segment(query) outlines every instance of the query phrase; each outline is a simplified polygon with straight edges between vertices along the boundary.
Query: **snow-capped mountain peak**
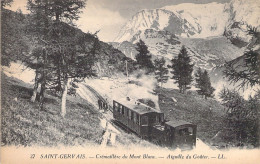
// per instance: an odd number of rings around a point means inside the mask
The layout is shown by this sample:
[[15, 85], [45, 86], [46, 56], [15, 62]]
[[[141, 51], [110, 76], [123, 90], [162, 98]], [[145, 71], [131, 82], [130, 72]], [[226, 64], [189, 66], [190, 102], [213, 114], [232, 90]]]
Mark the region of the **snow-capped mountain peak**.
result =
[[[178, 5], [166, 6], [159, 9], [142, 10], [135, 14], [126, 24], [120, 31], [118, 35], [115, 39], [114, 42], [130, 41], [132, 37], [141, 31], [148, 29], [161, 30], [165, 30], [170, 32], [178, 36], [194, 38], [203, 38], [215, 36], [220, 36], [224, 34], [225, 30], [229, 30], [233, 24], [239, 22], [243, 24], [247, 24], [258, 27], [260, 26], [260, 19], [259, 15], [260, 11], [260, 1], [256, 0], [233, 0], [229, 3], [224, 3], [224, 4], [215, 2], [204, 4], [183, 3]], [[240, 35], [244, 38], [246, 37], [239, 31], [235, 31], [235, 35]]]
[[121, 45], [114, 43], [114, 45], [128, 56], [134, 59], [136, 53], [134, 44], [141, 39], [145, 42], [153, 56], [156, 57], [160, 56], [170, 60], [178, 54], [182, 45], [185, 45], [189, 52], [195, 65], [202, 68], [210, 70], [214, 66], [236, 58], [243, 54], [243, 48], [247, 45], [251, 38], [247, 33], [247, 25], [251, 25], [255, 27], [260, 27], [260, 19], [259, 15], [260, 7], [260, 1], [256, 0], [231, 0], [231, 2], [222, 4], [222, 3], [213, 2], [206, 4], [199, 4], [187, 3], [171, 6], [167, 6], [157, 9], [142, 10], [134, 15], [123, 27], [114, 41], [120, 43], [125, 42]]
[[[180, 34], [184, 32], [191, 33], [195, 30], [186, 20], [181, 18], [180, 14], [176, 12], [169, 11], [164, 9], [154, 9], [150, 10], [143, 10], [134, 15], [131, 20], [127, 22], [127, 24], [123, 27], [119, 33], [119, 34], [115, 40], [116, 42], [129, 41], [133, 36], [141, 31], [148, 29], [160, 30], [175, 31], [176, 34]], [[185, 26], [191, 28], [189, 29], [185, 28]], [[174, 28], [170, 28], [173, 26], [174, 24]]]
[[213, 36], [217, 36], [222, 35], [229, 18], [229, 13], [224, 10], [225, 4], [224, 4], [213, 2], [214, 3], [204, 4], [198, 4], [186, 3], [173, 6], [168, 6], [162, 7], [165, 9], [170, 11], [179, 13], [181, 17], [182, 18], [186, 20], [196, 29], [197, 33], [194, 34], [189, 37], [198, 38], [203, 38]]

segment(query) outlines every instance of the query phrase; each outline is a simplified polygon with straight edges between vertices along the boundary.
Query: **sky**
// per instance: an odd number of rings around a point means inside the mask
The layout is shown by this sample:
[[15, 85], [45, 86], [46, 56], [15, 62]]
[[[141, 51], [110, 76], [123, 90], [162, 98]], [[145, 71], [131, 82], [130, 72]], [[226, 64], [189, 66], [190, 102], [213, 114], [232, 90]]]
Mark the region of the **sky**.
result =
[[[194, 3], [203, 4], [213, 2], [225, 3], [231, 0], [88, 0], [87, 3], [86, 8], [83, 9], [79, 20], [75, 21], [75, 23], [78, 27], [80, 29], [85, 32], [91, 32], [93, 33], [100, 30], [98, 34], [100, 40], [107, 42], [113, 41], [118, 34], [120, 30], [123, 26], [134, 14], [143, 9], [149, 9], [160, 8], [164, 6], [181, 4], [182, 3]], [[12, 6], [8, 8], [14, 11], [21, 9], [23, 13], [29, 13], [26, 9], [26, 4], [27, 0], [14, 0]]]

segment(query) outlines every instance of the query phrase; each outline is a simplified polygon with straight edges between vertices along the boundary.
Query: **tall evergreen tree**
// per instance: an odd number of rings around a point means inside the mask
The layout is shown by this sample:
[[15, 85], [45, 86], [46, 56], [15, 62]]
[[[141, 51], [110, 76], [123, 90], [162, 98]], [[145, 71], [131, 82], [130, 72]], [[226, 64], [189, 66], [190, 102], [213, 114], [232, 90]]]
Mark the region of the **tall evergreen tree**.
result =
[[[73, 91], [77, 87], [76, 83], [81, 81], [87, 77], [95, 76], [95, 72], [93, 68], [95, 61], [96, 54], [99, 53], [100, 49], [99, 41], [96, 35], [85, 34], [81, 36], [74, 35], [74, 39], [72, 38], [69, 39], [68, 42], [62, 42], [64, 43], [60, 51], [55, 52], [52, 57], [52, 62], [58, 63], [54, 67], [53, 73], [54, 77], [50, 80], [52, 88], [53, 89], [58, 92], [61, 92], [62, 103], [61, 106], [61, 115], [64, 117], [66, 113], [66, 98], [69, 91]], [[90, 43], [89, 47], [86, 47], [83, 41], [90, 37], [92, 38], [92, 43]], [[60, 42], [55, 46], [61, 47]], [[69, 32], [70, 30], [66, 31]]]
[[199, 95], [203, 95], [203, 72], [201, 68], [199, 67], [195, 74], [194, 73], [195, 79], [195, 83], [196, 81], [195, 87], [199, 89], [198, 91], [197, 89], [197, 91]]
[[[40, 34], [37, 39], [44, 43], [43, 52], [43, 57], [44, 61], [43, 68], [41, 67], [41, 93], [45, 91], [46, 85], [50, 85], [50, 89], [54, 89], [59, 92], [60, 91], [62, 96], [61, 115], [64, 117], [66, 113], [66, 97], [68, 92], [68, 88], [70, 81], [73, 85], [78, 78], [83, 78], [93, 74], [93, 70], [91, 69], [93, 65], [91, 59], [93, 59], [91, 55], [86, 55], [87, 54], [91, 54], [91, 51], [85, 50], [85, 45], [81, 46], [82, 40], [85, 36], [74, 36], [75, 30], [63, 22], [71, 23], [79, 18], [80, 9], [85, 7], [86, 0], [28, 0], [28, 5], [27, 5], [34, 17], [39, 18], [44, 20], [42, 21], [36, 21], [35, 25], [39, 24], [43, 27], [44, 35]], [[48, 76], [48, 72], [50, 74], [54, 74], [57, 76]], [[35, 31], [41, 30], [40, 28]], [[94, 40], [98, 40], [96, 37]], [[82, 55], [83, 52], [85, 55]], [[41, 39], [44, 38], [45, 40]], [[93, 42], [97, 43], [96, 41]]]
[[257, 28], [250, 26], [248, 26], [248, 35], [251, 35], [252, 37], [250, 44], [247, 47], [247, 49], [244, 54], [244, 59], [245, 63], [242, 65], [234, 66], [231, 61], [225, 64], [225, 69], [223, 72], [225, 76], [226, 77], [227, 77], [229, 81], [235, 83], [239, 83], [239, 88], [243, 88], [249, 85], [252, 87], [260, 84], [260, 45], [259, 47], [260, 41], [260, 33], [257, 29]]
[[179, 90], [180, 88], [180, 93], [185, 93], [187, 89], [191, 89], [190, 85], [192, 81], [192, 73], [194, 64], [191, 64], [191, 60], [185, 47], [186, 46], [182, 46], [180, 52], [177, 57], [172, 59], [171, 61], [172, 65], [169, 65], [167, 66], [173, 70], [169, 72], [173, 74], [174, 75], [170, 78], [175, 80], [174, 84], [178, 84]]
[[41, 9], [45, 11], [49, 18], [58, 22], [63, 21], [61, 22], [73, 23], [73, 21], [78, 19], [81, 12], [80, 8], [81, 9], [85, 7], [86, 3], [87, 0], [28, 0], [27, 7], [31, 10], [29, 11], [33, 11], [33, 9]]
[[148, 53], [150, 53], [147, 46], [146, 45], [141, 39], [136, 45], [137, 45], [136, 49], [138, 52], [138, 53], [135, 58], [136, 58], [136, 61], [140, 68], [144, 68], [147, 69], [148, 73], [152, 71], [153, 71], [154, 67], [154, 66], [151, 59], [151, 55]]
[[49, 1], [47, 0], [28, 0], [27, 5], [28, 10], [30, 10], [30, 15], [28, 19], [29, 19], [26, 29], [27, 33], [25, 33], [33, 39], [31, 39], [32, 45], [32, 53], [28, 55], [26, 59], [22, 61], [29, 67], [35, 70], [35, 78], [33, 94], [31, 98], [31, 102], [34, 102], [36, 98], [38, 87], [40, 87], [40, 94], [39, 98], [40, 102], [39, 106], [42, 111], [43, 109], [44, 99], [44, 95], [46, 87], [46, 79], [48, 75], [51, 71], [50, 70], [50, 62], [48, 62], [48, 57], [50, 56], [46, 50], [50, 41], [52, 37], [49, 33], [49, 29], [53, 24], [52, 20], [48, 14], [47, 5]]
[[207, 99], [207, 97], [212, 97], [215, 90], [211, 85], [211, 83], [209, 75], [207, 71], [206, 70], [203, 72], [200, 67], [195, 74], [195, 78], [196, 84], [195, 83], [196, 88], [200, 89], [196, 91], [198, 92], [198, 94], [205, 96], [205, 99]]
[[[233, 132], [230, 134], [234, 134], [234, 136], [230, 137], [233, 140], [239, 142], [240, 147], [244, 144], [251, 144], [256, 147], [259, 147], [259, 113], [260, 97], [259, 91], [252, 99], [251, 95], [247, 102], [242, 96], [240, 96], [238, 92], [234, 90], [229, 90], [224, 88], [220, 93], [220, 97], [223, 103], [228, 109], [227, 113], [225, 116], [225, 122], [228, 129], [227, 130]], [[252, 87], [260, 84], [260, 46], [259, 48], [260, 40], [260, 32], [257, 31], [257, 29], [251, 26], [248, 26], [248, 34], [252, 36], [252, 40], [247, 47], [247, 49], [244, 54], [244, 59], [245, 63], [242, 65], [234, 66], [231, 61], [225, 64], [225, 69], [223, 72], [230, 82], [234, 83], [238, 83], [239, 88], [243, 88], [249, 85]]]
[[169, 76], [167, 75], [169, 71], [168, 70], [166, 66], [165, 65], [166, 62], [164, 58], [158, 58], [154, 60], [155, 72], [155, 78], [156, 78], [158, 83], [160, 83], [161, 88], [164, 82], [165, 84], [168, 80]]
[[237, 146], [240, 146], [249, 144], [254, 146], [257, 147], [259, 146], [259, 134], [258, 130], [259, 122], [259, 112], [260, 107], [259, 96], [259, 91], [254, 97], [250, 97], [249, 100], [246, 100], [241, 96], [239, 94], [236, 90], [231, 90], [224, 88], [220, 93], [220, 99], [222, 100], [223, 104], [226, 108], [226, 114], [224, 117], [224, 122], [223, 120], [224, 125], [223, 129], [224, 129], [226, 133], [229, 133], [227, 137], [229, 141], [237, 144]]

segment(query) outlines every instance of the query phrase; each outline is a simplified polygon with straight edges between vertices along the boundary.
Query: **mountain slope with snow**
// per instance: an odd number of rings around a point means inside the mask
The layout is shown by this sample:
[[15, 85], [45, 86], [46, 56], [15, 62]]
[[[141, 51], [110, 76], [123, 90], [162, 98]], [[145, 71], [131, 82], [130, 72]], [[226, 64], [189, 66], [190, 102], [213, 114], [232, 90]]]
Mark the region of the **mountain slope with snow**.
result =
[[189, 35], [190, 37], [203, 38], [211, 36], [217, 36], [222, 35], [229, 18], [229, 14], [228, 11], [225, 11], [225, 4], [218, 3], [214, 2], [215, 3], [203, 4], [199, 4], [185, 3], [174, 6], [167, 6], [162, 8], [166, 9], [166, 10], [179, 13], [181, 17], [182, 18], [186, 20], [196, 29], [196, 33], [193, 35]]
[[247, 25], [249, 25], [255, 27], [260, 28], [260, 1], [256, 0], [233, 0], [227, 5], [226, 6], [226, 10], [229, 11], [230, 16], [229, 19], [228, 24], [225, 28], [224, 35], [225, 36], [235, 45], [239, 47], [244, 47], [247, 45], [251, 38], [247, 33]]
[[227, 61], [234, 59], [239, 56], [243, 55], [243, 50], [235, 46], [226, 38], [222, 36], [220, 37], [214, 37], [205, 39], [203, 38], [184, 38], [178, 37], [167, 31], [159, 31], [151, 29], [147, 29], [144, 31], [142, 31], [134, 36], [130, 41], [125, 41], [121, 43], [109, 43], [122, 52], [128, 57], [134, 60], [137, 53], [138, 53], [135, 48], [136, 47], [135, 43], [141, 39], [145, 42], [148, 47], [148, 49], [152, 55], [153, 59], [160, 57], [164, 57], [169, 65], [170, 64], [170, 60], [178, 55], [183, 44], [186, 47], [191, 58], [196, 67], [200, 67], [204, 69], [210, 70], [217, 65], [221, 64]]
[[[151, 10], [143, 10], [134, 15], [130, 21], [123, 27], [119, 33], [119, 34], [115, 40], [117, 42], [129, 41], [135, 35], [142, 31], [147, 30], [145, 29], [165, 30], [173, 32], [173, 33], [181, 35], [183, 33], [194, 34], [195, 30], [185, 19], [182, 19], [178, 13], [170, 11], [163, 9], [155, 9]], [[170, 28], [173, 26], [174, 24], [174, 28]]]
[[156, 57], [160, 56], [170, 60], [178, 54], [181, 46], [185, 44], [191, 56], [195, 66], [210, 70], [213, 67], [226, 61], [232, 60], [242, 55], [245, 47], [247, 45], [251, 38], [247, 33], [247, 24], [251, 25], [255, 27], [260, 27], [260, 17], [258, 16], [260, 12], [260, 3], [255, 0], [233, 0], [229, 3], [224, 4], [215, 2], [206, 4], [197, 4], [187, 3], [171, 6], [166, 6], [159, 9], [143, 10], [133, 16], [120, 31], [113, 44], [113, 46], [123, 52], [129, 57], [133, 59], [137, 52], [135, 51], [134, 44], [141, 39], [145, 42], [153, 56]]
[[[234, 31], [234, 23], [237, 24], [238, 23], [243, 25], [247, 24], [258, 27], [260, 26], [260, 19], [259, 15], [260, 7], [260, 3], [256, 0], [233, 0], [229, 3], [222, 4], [216, 2], [205, 4], [201, 4], [185, 3], [177, 5], [171, 6], [166, 6], [160, 9], [143, 10], [134, 15], [126, 24], [120, 31], [118, 35], [115, 39], [114, 42], [130, 41], [133, 36], [147, 29], [162, 30], [168, 31], [178, 36], [196, 38], [204, 38], [214, 36], [219, 36], [223, 35], [225, 31]], [[243, 28], [232, 33], [235, 36], [240, 36], [248, 41], [248, 36], [245, 36], [244, 27]]]

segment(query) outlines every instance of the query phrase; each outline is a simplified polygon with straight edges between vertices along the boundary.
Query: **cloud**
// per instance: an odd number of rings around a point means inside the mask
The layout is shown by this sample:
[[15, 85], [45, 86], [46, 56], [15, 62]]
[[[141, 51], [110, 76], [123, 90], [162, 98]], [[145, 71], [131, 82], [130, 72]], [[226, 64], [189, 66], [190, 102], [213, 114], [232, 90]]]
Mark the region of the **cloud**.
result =
[[116, 36], [121, 27], [123, 26], [126, 21], [126, 19], [121, 16], [118, 11], [112, 11], [103, 7], [100, 5], [94, 2], [94, 0], [89, 0], [86, 7], [83, 11], [83, 13], [79, 16], [81, 17], [76, 23], [80, 29], [81, 29], [85, 32], [92, 32], [92, 33], [97, 31], [100, 30], [99, 34], [98, 35], [101, 40], [106, 41], [112, 41]]

